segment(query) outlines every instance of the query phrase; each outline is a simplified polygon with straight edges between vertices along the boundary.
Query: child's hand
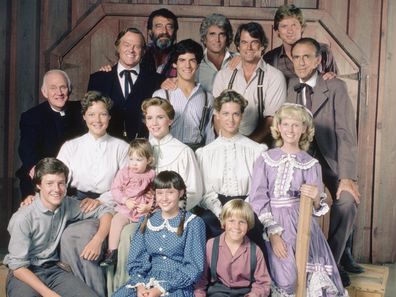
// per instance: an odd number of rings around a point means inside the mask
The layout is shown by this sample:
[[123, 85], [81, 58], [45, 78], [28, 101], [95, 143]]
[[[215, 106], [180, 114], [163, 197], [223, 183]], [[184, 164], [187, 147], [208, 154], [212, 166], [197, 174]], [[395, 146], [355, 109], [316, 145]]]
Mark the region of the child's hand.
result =
[[305, 196], [310, 198], [313, 202], [316, 209], [320, 207], [320, 197], [318, 187], [315, 185], [303, 184], [300, 189], [301, 195], [301, 196]]
[[158, 288], [152, 288], [147, 290], [148, 294], [145, 296], [150, 297], [160, 297], [162, 293], [161, 292]]
[[126, 200], [125, 204], [128, 209], [131, 210], [135, 209], [137, 206], [136, 202], [131, 198], [130, 198]]
[[147, 204], [145, 204], [141, 203], [143, 204], [138, 204], [136, 207], [137, 212], [140, 214], [144, 214], [149, 212], [151, 208], [151, 205]]
[[287, 248], [285, 243], [281, 237], [281, 236], [277, 234], [274, 234], [269, 236], [272, 248], [276, 256], [281, 259], [286, 259], [287, 257]]

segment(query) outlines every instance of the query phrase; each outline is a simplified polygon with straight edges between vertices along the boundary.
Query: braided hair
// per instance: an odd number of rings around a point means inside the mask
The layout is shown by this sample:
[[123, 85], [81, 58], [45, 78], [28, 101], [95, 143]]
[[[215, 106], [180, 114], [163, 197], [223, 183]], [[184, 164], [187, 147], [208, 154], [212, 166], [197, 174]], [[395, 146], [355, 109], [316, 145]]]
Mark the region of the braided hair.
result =
[[[153, 182], [153, 190], [160, 189], [166, 189], [173, 188], [179, 191], [184, 191], [183, 195], [180, 199], [180, 206], [182, 213], [181, 218], [176, 234], [179, 236], [183, 235], [185, 219], [187, 211], [186, 210], [187, 201], [186, 190], [186, 186], [183, 179], [177, 172], [173, 171], [162, 171], [156, 176]], [[154, 196], [153, 206], [151, 210], [145, 217], [140, 228], [141, 233], [144, 233], [148, 220], [154, 212], [156, 204], [156, 200]]]

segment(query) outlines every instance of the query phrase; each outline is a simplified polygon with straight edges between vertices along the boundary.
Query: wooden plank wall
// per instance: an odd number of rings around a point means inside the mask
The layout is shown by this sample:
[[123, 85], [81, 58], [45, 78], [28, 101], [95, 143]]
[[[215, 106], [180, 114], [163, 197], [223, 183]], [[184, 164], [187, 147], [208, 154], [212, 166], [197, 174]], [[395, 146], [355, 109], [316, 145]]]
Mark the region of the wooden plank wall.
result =
[[[359, 184], [362, 195], [362, 202], [359, 208], [359, 213], [354, 251], [360, 260], [378, 262], [395, 261], [396, 245], [383, 242], [382, 238], [392, 238], [395, 234], [391, 227], [396, 218], [396, 212], [392, 197], [396, 187], [392, 179], [396, 172], [396, 166], [389, 166], [388, 157], [393, 157], [395, 153], [395, 137], [388, 137], [395, 123], [390, 115], [395, 114], [396, 104], [391, 102], [396, 92], [390, 78], [395, 76], [394, 60], [391, 55], [396, 53], [390, 45], [395, 42], [395, 33], [391, 32], [395, 1], [349, 0], [170, 0], [34, 0], [30, 1], [18, 0], [7, 0], [0, 3], [0, 16], [6, 15], [0, 22], [8, 25], [12, 29], [8, 34], [0, 31], [0, 39], [9, 42], [2, 42], [0, 46], [0, 59], [4, 59], [6, 67], [0, 70], [0, 94], [5, 94], [0, 99], [1, 130], [8, 133], [0, 134], [5, 140], [6, 145], [0, 144], [0, 159], [2, 163], [2, 180], [6, 178], [13, 191], [8, 191], [7, 198], [10, 194], [15, 202], [18, 197], [13, 173], [19, 166], [19, 161], [15, 154], [19, 131], [17, 125], [20, 113], [39, 102], [39, 85], [43, 73], [51, 67], [60, 65], [56, 55], [50, 55], [58, 46], [66, 41], [74, 42], [69, 33], [77, 27], [95, 25], [89, 23], [93, 13], [104, 13], [98, 7], [105, 4], [107, 9], [111, 9], [111, 5], [130, 5], [159, 4], [167, 6], [176, 13], [184, 15], [184, 23], [189, 25], [180, 30], [179, 39], [192, 35], [198, 37], [196, 30], [196, 16], [216, 12], [232, 15], [237, 25], [237, 19], [262, 18], [271, 42], [271, 46], [277, 46], [279, 41], [270, 28], [272, 16], [279, 5], [286, 3], [293, 3], [304, 9], [305, 16], [310, 20], [318, 19], [318, 15], [326, 19], [321, 25], [334, 23], [330, 30], [336, 33], [343, 32], [356, 44], [354, 54], [359, 53], [359, 59], [354, 60], [353, 56], [340, 57], [354, 62], [345, 71], [356, 72], [360, 71], [360, 82], [350, 82], [355, 86], [352, 91], [359, 97], [355, 107], [357, 112], [359, 127]], [[74, 82], [86, 81], [89, 77], [81, 78], [96, 70], [98, 66], [111, 61], [114, 57], [103, 54], [112, 50], [113, 40], [92, 39], [90, 47], [80, 49], [80, 56], [69, 60], [67, 53], [63, 65], [69, 73], [77, 78]], [[114, 31], [127, 24], [139, 25], [145, 27], [145, 16], [130, 18], [127, 14], [108, 18], [105, 23], [97, 24], [93, 30], [98, 30], [108, 36], [114, 35]], [[92, 46], [103, 48], [101, 57], [92, 57], [89, 66], [83, 74], [77, 72], [76, 61], [84, 64], [86, 58], [92, 50]], [[76, 84], [75, 95], [82, 93], [85, 89], [86, 84]], [[343, 48], [343, 39], [335, 46]], [[328, 38], [325, 34], [319, 33], [318, 38]], [[192, 17], [190, 23], [187, 15], [192, 12]], [[250, 13], [244, 17], [243, 8]], [[259, 8], [253, 13], [248, 9]]]

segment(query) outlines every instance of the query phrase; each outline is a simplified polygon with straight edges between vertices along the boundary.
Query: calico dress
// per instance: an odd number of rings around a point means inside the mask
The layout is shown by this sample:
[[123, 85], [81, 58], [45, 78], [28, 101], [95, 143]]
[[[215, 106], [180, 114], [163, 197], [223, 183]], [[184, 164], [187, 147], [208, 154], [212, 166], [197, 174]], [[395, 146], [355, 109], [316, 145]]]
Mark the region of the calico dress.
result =
[[[295, 296], [297, 273], [295, 257], [296, 241], [299, 210], [299, 190], [302, 184], [308, 184], [317, 185], [322, 198], [320, 209], [312, 211], [314, 216], [322, 216], [330, 209], [324, 201], [325, 196], [322, 180], [321, 168], [318, 161], [302, 150], [295, 154], [287, 154], [278, 147], [263, 153], [255, 163], [249, 200], [254, 210], [264, 226], [264, 237], [266, 241], [271, 278], [273, 280], [272, 293], [273, 297]], [[348, 296], [343, 287], [339, 273], [331, 251], [321, 229], [316, 220], [312, 218], [310, 243], [307, 267], [307, 296], [311, 297], [328, 296]], [[280, 234], [287, 247], [287, 259], [277, 258], [267, 237], [272, 234]]]
[[145, 232], [143, 234], [138, 230], [133, 238], [127, 266], [130, 278], [125, 285], [124, 285], [113, 294], [113, 297], [136, 296], [136, 288], [139, 284], [148, 287], [156, 287], [160, 289], [163, 295], [173, 297], [193, 297], [193, 284], [199, 280], [204, 269], [205, 249], [205, 226], [202, 219], [188, 212], [186, 213], [186, 217], [183, 234], [179, 237], [176, 233], [181, 217], [181, 210], [175, 218], [169, 219], [162, 219], [161, 211], [157, 211], [149, 218]]

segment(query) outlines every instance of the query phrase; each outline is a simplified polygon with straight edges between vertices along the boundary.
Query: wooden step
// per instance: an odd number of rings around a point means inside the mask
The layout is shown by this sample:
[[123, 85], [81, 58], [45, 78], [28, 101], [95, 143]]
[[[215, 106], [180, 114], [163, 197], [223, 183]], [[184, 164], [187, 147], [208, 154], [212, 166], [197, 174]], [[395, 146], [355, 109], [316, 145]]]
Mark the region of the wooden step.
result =
[[1, 263], [0, 264], [0, 297], [4, 297], [6, 296], [5, 289], [6, 282], [8, 271], [7, 267]]
[[361, 274], [350, 274], [351, 281], [351, 285], [347, 289], [350, 297], [385, 297], [385, 291], [389, 273], [388, 267], [383, 266], [364, 264], [366, 265], [361, 265], [365, 268], [365, 272]]

